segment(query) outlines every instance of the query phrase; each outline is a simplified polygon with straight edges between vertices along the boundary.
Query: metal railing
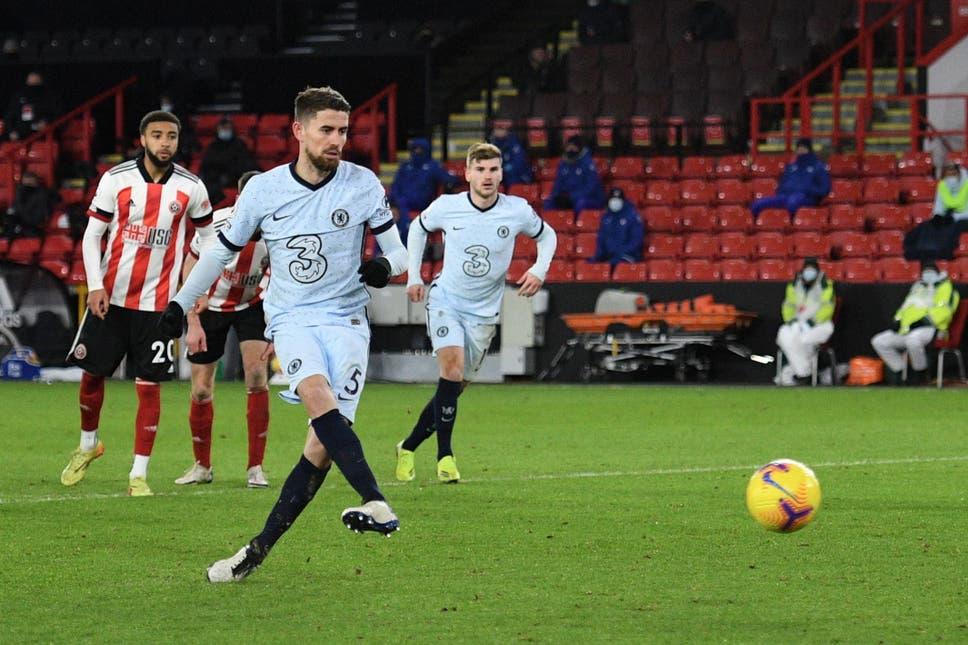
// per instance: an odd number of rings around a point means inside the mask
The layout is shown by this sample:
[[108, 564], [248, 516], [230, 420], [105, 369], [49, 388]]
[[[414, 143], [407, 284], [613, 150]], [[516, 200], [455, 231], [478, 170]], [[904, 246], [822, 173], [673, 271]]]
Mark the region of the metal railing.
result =
[[397, 83], [391, 83], [353, 110], [350, 115], [351, 131], [351, 141], [354, 137], [364, 139], [362, 146], [369, 148], [371, 169], [379, 174], [381, 141], [385, 144], [388, 162], [396, 161], [397, 149]]

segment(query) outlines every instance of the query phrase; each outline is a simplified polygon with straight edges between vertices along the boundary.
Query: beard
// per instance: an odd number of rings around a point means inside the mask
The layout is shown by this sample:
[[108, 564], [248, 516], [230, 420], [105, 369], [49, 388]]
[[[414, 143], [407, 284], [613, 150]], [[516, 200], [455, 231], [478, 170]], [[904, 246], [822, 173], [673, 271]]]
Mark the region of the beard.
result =
[[306, 149], [306, 155], [308, 159], [317, 170], [321, 172], [330, 172], [335, 171], [339, 163], [339, 158], [332, 160], [324, 156], [325, 155], [315, 156]]
[[165, 162], [161, 160], [156, 156], [147, 148], [145, 148], [145, 155], [151, 162], [155, 167], [161, 169], [165, 169], [171, 165], [174, 155], [170, 156]]

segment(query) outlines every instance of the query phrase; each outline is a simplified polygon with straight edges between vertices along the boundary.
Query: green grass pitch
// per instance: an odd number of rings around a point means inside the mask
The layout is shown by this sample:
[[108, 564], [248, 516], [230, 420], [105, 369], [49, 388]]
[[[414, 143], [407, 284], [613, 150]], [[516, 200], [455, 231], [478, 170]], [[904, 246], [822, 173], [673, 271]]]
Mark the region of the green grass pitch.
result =
[[[274, 399], [266, 469], [273, 487], [266, 491], [245, 489], [244, 389], [238, 383], [217, 385], [213, 457], [216, 479], [213, 485], [184, 489], [171, 483], [192, 461], [187, 421], [187, 385], [165, 385], [161, 425], [148, 475], [155, 498], [124, 498], [133, 440], [134, 392], [131, 383], [109, 383], [100, 431], [108, 449], [80, 485], [66, 490], [58, 476], [77, 440], [76, 384], [0, 384], [0, 538], [0, 641], [5, 642], [369, 642], [891, 642], [968, 640], [968, 558], [966, 552], [968, 461], [968, 401], [964, 391], [611, 386], [472, 386], [461, 399], [454, 443], [464, 482], [452, 487], [436, 484], [434, 439], [417, 452], [417, 482], [394, 482], [394, 444], [405, 436], [432, 389], [427, 386], [369, 384], [355, 424], [371, 464], [403, 526], [391, 539], [346, 531], [338, 514], [358, 499], [335, 469], [317, 497], [259, 570], [241, 584], [213, 586], [202, 579], [205, 566], [234, 552], [258, 531], [302, 445], [307, 425], [301, 409]], [[824, 501], [815, 521], [797, 534], [766, 533], [746, 515], [743, 490], [755, 466], [783, 456], [811, 464], [820, 479]]]

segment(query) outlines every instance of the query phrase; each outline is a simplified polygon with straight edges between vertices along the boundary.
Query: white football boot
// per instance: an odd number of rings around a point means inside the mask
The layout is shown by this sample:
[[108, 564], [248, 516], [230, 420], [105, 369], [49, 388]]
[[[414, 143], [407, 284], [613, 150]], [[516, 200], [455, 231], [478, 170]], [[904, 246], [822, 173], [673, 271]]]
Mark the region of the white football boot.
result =
[[217, 561], [207, 568], [206, 575], [209, 582], [215, 583], [234, 582], [241, 581], [256, 569], [261, 563], [261, 559], [246, 545], [235, 554], [229, 558]]
[[213, 469], [203, 467], [199, 462], [195, 462], [182, 476], [173, 481], [178, 485], [205, 484], [212, 483], [213, 479]]
[[248, 469], [247, 474], [247, 486], [250, 488], [267, 488], [269, 484], [261, 465], [255, 465]]
[[346, 527], [358, 533], [365, 531], [373, 531], [388, 536], [399, 529], [399, 520], [385, 501], [374, 500], [357, 507], [351, 507], [344, 510], [341, 516], [342, 521]]

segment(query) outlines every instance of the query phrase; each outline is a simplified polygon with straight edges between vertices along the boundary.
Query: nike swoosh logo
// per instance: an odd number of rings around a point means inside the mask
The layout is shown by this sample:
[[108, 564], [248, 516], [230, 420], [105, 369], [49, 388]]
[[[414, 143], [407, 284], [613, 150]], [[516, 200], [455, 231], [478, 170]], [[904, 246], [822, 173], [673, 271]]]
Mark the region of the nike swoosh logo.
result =
[[272, 215], [272, 220], [275, 221], [279, 221], [287, 218], [291, 215], [286, 215], [282, 217], [279, 217], [277, 213]]
[[467, 227], [459, 227], [455, 226], [451, 228], [455, 231], [459, 230], [462, 230], [466, 228]]

